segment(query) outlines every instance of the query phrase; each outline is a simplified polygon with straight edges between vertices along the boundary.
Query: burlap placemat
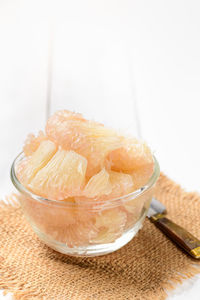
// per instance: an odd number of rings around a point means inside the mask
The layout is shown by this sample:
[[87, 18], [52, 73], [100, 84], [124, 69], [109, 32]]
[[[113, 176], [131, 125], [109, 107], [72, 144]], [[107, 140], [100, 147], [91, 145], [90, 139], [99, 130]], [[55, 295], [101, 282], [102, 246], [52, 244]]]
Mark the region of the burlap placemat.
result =
[[[2, 205], [0, 209], [0, 288], [13, 293], [16, 299], [46, 299], [50, 300], [79, 299], [124, 300], [132, 299], [137, 300], [141, 299], [158, 300], [167, 298], [166, 291], [175, 287], [177, 283], [181, 283], [183, 279], [188, 278], [200, 272], [200, 264], [181, 251], [158, 230], [153, 224], [146, 220], [143, 228], [131, 242], [121, 249], [109, 255], [95, 258], [74, 258], [57, 253], [41, 243], [26, 221], [19, 206]], [[200, 195], [193, 193], [186, 193], [172, 181], [161, 174], [157, 187], [156, 197], [166, 205], [170, 218], [183, 226], [200, 239]]]

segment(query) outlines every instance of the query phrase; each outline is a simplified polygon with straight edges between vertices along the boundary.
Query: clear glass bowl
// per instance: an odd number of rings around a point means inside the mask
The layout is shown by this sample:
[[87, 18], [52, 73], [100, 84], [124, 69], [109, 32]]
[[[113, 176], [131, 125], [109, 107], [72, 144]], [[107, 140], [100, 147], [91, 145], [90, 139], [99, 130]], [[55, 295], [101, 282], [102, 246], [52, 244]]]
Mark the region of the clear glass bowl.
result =
[[19, 181], [16, 174], [17, 167], [20, 161], [24, 159], [23, 153], [20, 153], [14, 161], [11, 168], [11, 179], [14, 185], [19, 192], [19, 199], [24, 213], [28, 221], [37, 235], [43, 242], [56, 251], [69, 255], [76, 256], [95, 256], [107, 254], [117, 250], [129, 242], [134, 237], [141, 227], [146, 216], [153, 194], [155, 184], [159, 176], [159, 164], [154, 156], [154, 171], [152, 176], [146, 185], [135, 191], [120, 198], [107, 200], [106, 203], [91, 201], [89, 198], [87, 202], [59, 201], [46, 199], [34, 194], [24, 187]]

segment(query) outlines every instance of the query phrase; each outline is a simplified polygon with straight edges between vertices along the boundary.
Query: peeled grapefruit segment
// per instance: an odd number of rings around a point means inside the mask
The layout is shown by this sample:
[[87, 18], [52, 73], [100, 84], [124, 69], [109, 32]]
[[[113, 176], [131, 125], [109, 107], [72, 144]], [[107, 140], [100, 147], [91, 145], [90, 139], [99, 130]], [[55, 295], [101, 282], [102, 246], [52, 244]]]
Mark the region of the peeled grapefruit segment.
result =
[[109, 172], [110, 177], [110, 181], [112, 188], [112, 197], [118, 197], [128, 193], [132, 192], [134, 187], [133, 180], [131, 176], [131, 175], [123, 173], [112, 171]]
[[99, 196], [110, 194], [112, 190], [112, 187], [109, 178], [109, 173], [103, 168], [99, 173], [90, 178], [90, 179], [84, 189], [83, 194], [85, 197], [92, 198]]
[[31, 181], [39, 170], [45, 166], [53, 156], [57, 149], [56, 145], [51, 141], [47, 140], [42, 142], [34, 153], [24, 161], [22, 161], [17, 174], [21, 182], [25, 185], [26, 185], [31, 182]]
[[47, 140], [47, 136], [42, 132], [44, 131], [39, 131], [38, 136], [36, 136], [33, 134], [29, 134], [26, 139], [25, 142], [23, 149], [25, 156], [29, 156], [33, 154], [37, 149], [41, 143], [45, 140]]
[[36, 175], [31, 182], [29, 186], [34, 192], [42, 196], [50, 199], [61, 200], [65, 199], [65, 198], [74, 196], [79, 194], [82, 187], [83, 187], [85, 180], [85, 174], [87, 166], [87, 160], [82, 156], [73, 151], [67, 151], [59, 149], [45, 167], [40, 170]]
[[120, 172], [121, 171], [126, 173], [130, 173], [140, 168], [145, 168], [149, 165], [153, 165], [153, 161], [151, 152], [146, 143], [139, 141], [136, 139], [130, 139], [128, 138], [123, 140], [123, 145], [121, 148], [113, 150], [108, 156], [108, 158], [110, 161], [112, 170]]
[[154, 167], [153, 163], [151, 164], [149, 164], [142, 168], [140, 168], [137, 170], [133, 171], [132, 176], [132, 177], [134, 184], [134, 189], [138, 189], [146, 185], [148, 182], [153, 173]]
[[[41, 226], [43, 230], [46, 234], [51, 236], [58, 241], [67, 244], [67, 246], [72, 247], [87, 245], [89, 244], [91, 239], [97, 235], [97, 229], [94, 225], [94, 220], [90, 218], [87, 219], [87, 221], [77, 221], [76, 216], [73, 212], [63, 210], [63, 214], [62, 212], [56, 214], [52, 214], [52, 217], [47, 220], [46, 216], [44, 213]], [[45, 217], [45, 222], [43, 221]]]
[[106, 210], [101, 212], [96, 218], [95, 226], [98, 230], [99, 232], [96, 237], [92, 240], [94, 244], [95, 243], [110, 243], [115, 241], [123, 232], [124, 227], [126, 223], [126, 213], [121, 210], [118, 208], [111, 208], [113, 209]]
[[106, 202], [114, 198], [116, 198], [130, 193], [134, 190], [134, 186], [132, 176], [128, 174], [111, 171], [106, 171], [105, 168], [102, 171], [92, 177], [91, 178], [85, 187], [83, 191], [82, 197], [76, 197], [75, 200], [78, 203], [82, 204], [85, 202], [87, 203], [88, 198], [94, 198], [91, 200], [96, 200], [92, 203], [96, 206], [96, 201], [100, 202], [101, 202], [103, 206], [106, 205]]
[[81, 115], [73, 113], [66, 111], [59, 111], [52, 116], [48, 121], [46, 127], [46, 133], [49, 139], [53, 140], [53, 141], [62, 146], [63, 149], [67, 150], [71, 149], [84, 156], [88, 161], [87, 176], [90, 177], [100, 171], [103, 167], [105, 158], [109, 152], [121, 146], [121, 141], [119, 137], [114, 130], [109, 129], [104, 127], [102, 124], [92, 121], [85, 120]]
[[89, 220], [85, 222], [81, 222], [68, 226], [67, 226], [65, 234], [65, 243], [70, 247], [86, 246], [91, 243], [92, 239], [97, 235], [97, 229], [94, 225], [94, 223], [90, 218]]

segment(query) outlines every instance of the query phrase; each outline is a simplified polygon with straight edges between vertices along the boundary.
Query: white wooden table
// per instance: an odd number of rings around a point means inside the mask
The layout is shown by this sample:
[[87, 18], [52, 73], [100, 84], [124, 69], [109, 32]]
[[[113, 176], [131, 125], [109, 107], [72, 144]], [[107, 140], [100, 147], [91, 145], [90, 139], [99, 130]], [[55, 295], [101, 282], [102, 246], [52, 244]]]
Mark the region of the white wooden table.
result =
[[[97, 109], [100, 113], [113, 111], [113, 121], [116, 112], [121, 110], [120, 122], [126, 122], [127, 113], [133, 113], [122, 104], [129, 104], [136, 98], [142, 135], [152, 147], [160, 163], [161, 169], [169, 176], [188, 190], [200, 191], [200, 179], [199, 175], [200, 163], [200, 143], [199, 139], [200, 119], [200, 20], [199, 16], [200, 4], [199, 0], [139, 1], [124, 0], [92, 1], [57, 1], [56, 7], [54, 1], [45, 2], [39, 1], [0, 0], [0, 7], [0, 113], [0, 138], [1, 142], [0, 163], [0, 195], [5, 195], [13, 189], [10, 182], [9, 173], [11, 162], [19, 151], [27, 133], [35, 132], [44, 126], [46, 101], [47, 82], [49, 16], [53, 15], [55, 30], [52, 88], [53, 109], [59, 107], [73, 108], [74, 103], [81, 100], [80, 110], [91, 110]], [[187, 280], [168, 296], [172, 300], [200, 300], [200, 275], [191, 280]], [[5, 297], [0, 295], [0, 299], [9, 299], [10, 295]]]

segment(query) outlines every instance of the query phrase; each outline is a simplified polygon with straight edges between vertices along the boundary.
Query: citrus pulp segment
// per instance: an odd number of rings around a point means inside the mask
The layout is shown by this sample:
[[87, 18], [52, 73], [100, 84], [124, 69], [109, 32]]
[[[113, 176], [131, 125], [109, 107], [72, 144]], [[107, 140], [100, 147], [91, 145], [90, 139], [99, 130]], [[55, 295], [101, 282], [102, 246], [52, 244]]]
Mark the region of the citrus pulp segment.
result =
[[73, 151], [67, 151], [59, 149], [45, 167], [40, 170], [33, 179], [28, 186], [36, 193], [46, 198], [58, 200], [62, 200], [68, 197], [74, 196], [79, 194], [84, 184], [85, 180], [85, 174], [87, 166], [87, 160], [83, 157]]

